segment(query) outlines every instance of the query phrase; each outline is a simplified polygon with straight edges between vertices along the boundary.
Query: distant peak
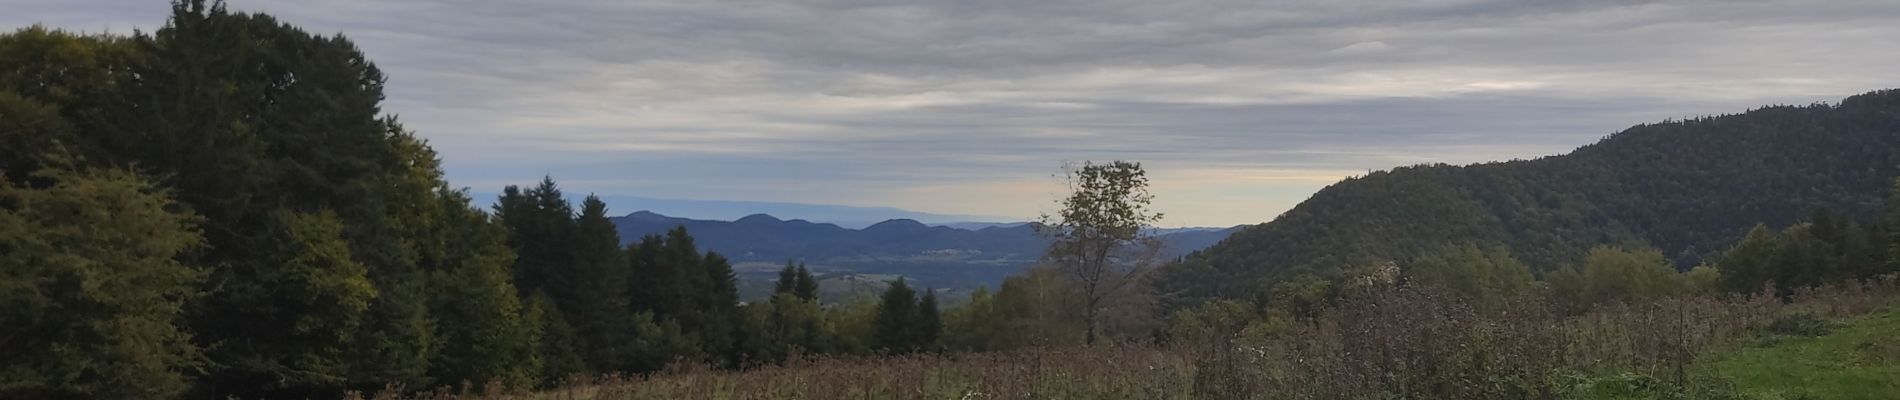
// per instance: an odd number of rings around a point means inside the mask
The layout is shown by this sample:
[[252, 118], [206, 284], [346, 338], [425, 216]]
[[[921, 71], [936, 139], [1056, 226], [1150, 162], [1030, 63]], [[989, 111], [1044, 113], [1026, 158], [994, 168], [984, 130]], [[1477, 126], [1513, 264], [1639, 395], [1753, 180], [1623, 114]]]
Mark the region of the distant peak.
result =
[[645, 210], [641, 210], [632, 213], [625, 216], [625, 218], [640, 219], [667, 219], [671, 217]]
[[928, 228], [929, 226], [913, 219], [890, 219], [870, 226], [865, 228], [866, 231], [879, 230], [885, 230], [902, 229], [907, 230], [911, 229]]
[[736, 223], [775, 223], [784, 222], [768, 214], [758, 213], [756, 214], [751, 214], [734, 221]]

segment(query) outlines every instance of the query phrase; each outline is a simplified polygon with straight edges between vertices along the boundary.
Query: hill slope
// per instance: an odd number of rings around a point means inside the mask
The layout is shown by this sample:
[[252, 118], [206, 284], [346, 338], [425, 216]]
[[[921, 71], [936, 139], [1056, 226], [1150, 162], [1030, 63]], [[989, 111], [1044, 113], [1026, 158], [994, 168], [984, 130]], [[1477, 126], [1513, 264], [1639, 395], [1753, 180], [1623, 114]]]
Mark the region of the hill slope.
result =
[[1781, 227], [1821, 207], [1863, 218], [1877, 208], [1900, 164], [1900, 90], [1884, 90], [1847, 98], [1837, 105], [1772, 106], [1740, 114], [1638, 125], [1565, 155], [1463, 166], [1429, 165], [1395, 168], [1341, 181], [1322, 190], [1271, 222], [1249, 227], [1169, 268], [1161, 283], [1163, 291], [1188, 304], [1204, 298], [1244, 296], [1298, 275], [1336, 276], [1344, 269], [1406, 259], [1444, 244], [1469, 241], [1501, 244], [1538, 269], [1577, 261], [1588, 248], [1601, 244], [1647, 244], [1657, 247], [1683, 267], [1729, 245], [1758, 222]]

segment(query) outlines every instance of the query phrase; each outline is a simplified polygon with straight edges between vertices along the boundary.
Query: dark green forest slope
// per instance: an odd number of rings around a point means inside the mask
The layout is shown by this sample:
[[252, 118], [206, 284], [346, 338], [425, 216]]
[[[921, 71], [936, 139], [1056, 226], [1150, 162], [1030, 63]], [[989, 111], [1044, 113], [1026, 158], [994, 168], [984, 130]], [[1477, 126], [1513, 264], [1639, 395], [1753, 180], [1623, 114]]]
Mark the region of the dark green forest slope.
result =
[[1332, 278], [1356, 268], [1406, 260], [1447, 244], [1468, 242], [1501, 244], [1538, 270], [1574, 263], [1596, 244], [1654, 246], [1684, 269], [1726, 249], [1759, 222], [1774, 227], [1787, 226], [1822, 208], [1863, 220], [1876, 211], [1900, 165], [1900, 90], [1884, 90], [1850, 97], [1835, 105], [1773, 106], [1738, 114], [1638, 125], [1564, 155], [1462, 166], [1440, 164], [1403, 167], [1344, 180], [1326, 188], [1271, 222], [1245, 228], [1217, 245], [1191, 255], [1169, 267], [1160, 285], [1184, 305], [1210, 298], [1252, 296], [1296, 277]]

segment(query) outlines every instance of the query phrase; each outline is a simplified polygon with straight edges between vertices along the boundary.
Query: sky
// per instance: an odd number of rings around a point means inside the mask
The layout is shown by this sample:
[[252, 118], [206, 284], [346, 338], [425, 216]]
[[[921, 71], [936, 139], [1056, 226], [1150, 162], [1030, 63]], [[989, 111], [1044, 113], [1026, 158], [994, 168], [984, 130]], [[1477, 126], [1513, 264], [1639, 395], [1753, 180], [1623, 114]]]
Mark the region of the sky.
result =
[[[231, 0], [232, 9], [270, 13], [307, 31], [351, 37], [390, 77], [384, 107], [440, 151], [450, 183], [483, 193], [553, 175], [568, 192], [684, 199], [768, 201], [891, 207], [938, 213], [1026, 218], [1054, 210], [1064, 162], [1126, 160], [1144, 163], [1164, 226], [1222, 226], [1268, 221], [1339, 178], [1410, 164], [1483, 162], [1559, 154], [1638, 123], [1738, 112], [1764, 105], [1827, 102], [1900, 83], [1900, 1], [1407, 1], [1117, 0], [961, 1]], [[0, 28], [10, 30], [33, 24], [94, 33], [157, 29], [169, 11], [163, 0], [0, 0]]]

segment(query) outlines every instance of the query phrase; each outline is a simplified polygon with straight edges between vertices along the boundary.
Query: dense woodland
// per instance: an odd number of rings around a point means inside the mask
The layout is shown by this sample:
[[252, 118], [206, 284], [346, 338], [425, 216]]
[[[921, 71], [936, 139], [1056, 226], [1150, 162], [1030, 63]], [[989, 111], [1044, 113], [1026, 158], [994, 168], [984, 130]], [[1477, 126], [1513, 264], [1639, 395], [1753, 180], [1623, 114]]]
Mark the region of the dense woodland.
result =
[[[1831, 105], [1767, 108], [1739, 115], [1640, 126], [1563, 157], [1462, 167], [1420, 166], [1373, 174], [1334, 185], [1284, 216], [1161, 269], [1155, 286], [1143, 265], [1119, 270], [1155, 216], [1114, 198], [1070, 197], [1046, 263], [952, 308], [939, 307], [936, 291], [897, 279], [879, 298], [821, 304], [810, 269], [788, 261], [769, 300], [741, 302], [727, 257], [701, 250], [685, 227], [638, 238], [621, 238], [598, 197], [567, 197], [551, 177], [528, 187], [508, 186], [487, 210], [443, 179], [436, 153], [379, 106], [385, 77], [348, 39], [310, 34], [266, 15], [233, 12], [202, 1], [182, 1], [163, 29], [129, 36], [78, 34], [36, 27], [0, 36], [0, 317], [0, 398], [332, 398], [353, 391], [471, 386], [542, 388], [601, 374], [646, 374], [685, 364], [737, 371], [800, 362], [813, 355], [865, 357], [1190, 343], [1248, 335], [1326, 337], [1307, 331], [1371, 306], [1438, 303], [1369, 300], [1353, 287], [1399, 285], [1401, 293], [1449, 293], [1461, 314], [1520, 309], [1525, 301], [1549, 305], [1553, 319], [1670, 298], [1799, 300], [1816, 286], [1877, 281], [1900, 265], [1900, 196], [1892, 196], [1900, 127], [1900, 91], [1875, 92]], [[1122, 184], [1095, 188], [1146, 204], [1146, 179], [1137, 163], [1102, 164]]]
[[1816, 222], [1821, 225], [1859, 221], [1862, 228], [1881, 229], [1875, 220], [1900, 165], [1900, 91], [1884, 90], [1850, 97], [1837, 104], [1765, 107], [1745, 113], [1639, 125], [1562, 156], [1464, 166], [1422, 165], [1375, 172], [1331, 185], [1273, 221], [1243, 229], [1220, 244], [1191, 255], [1167, 272], [1160, 285], [1178, 307], [1210, 299], [1272, 296], [1270, 292], [1311, 290], [1334, 283], [1356, 270], [1395, 262], [1403, 264], [1446, 246], [1474, 243], [1501, 245], [1542, 275], [1583, 262], [1593, 247], [1656, 248], [1678, 270], [1719, 261], [1723, 252], [1759, 224], [1784, 229], [1818, 212], [1840, 214]]
[[734, 367], [776, 362], [799, 353], [882, 354], [937, 350], [952, 343], [972, 350], [1007, 340], [1001, 331], [945, 338], [944, 324], [997, 325], [992, 319], [1022, 311], [989, 309], [996, 303], [1026, 305], [1030, 278], [981, 295], [983, 314], [942, 314], [933, 291], [896, 282], [880, 299], [820, 306], [809, 270], [787, 265], [786, 276], [802, 283], [784, 287], [770, 300], [740, 304], [730, 263], [719, 254], [700, 251], [684, 228], [622, 242], [599, 200], [588, 195], [575, 207], [550, 178], [526, 189], [509, 186], [489, 210], [473, 208], [465, 190], [447, 186], [434, 151], [379, 108], [385, 76], [346, 38], [313, 35], [265, 15], [231, 12], [216, 4], [176, 3], [171, 21], [154, 33], [129, 36], [77, 34], [36, 27], [0, 36], [0, 151], [6, 179], [0, 197], [0, 245], [5, 247], [0, 345], [9, 356], [0, 375], [0, 398], [322, 397], [392, 385], [414, 388], [496, 383], [513, 387], [548, 385], [578, 374], [651, 372], [676, 361]]

